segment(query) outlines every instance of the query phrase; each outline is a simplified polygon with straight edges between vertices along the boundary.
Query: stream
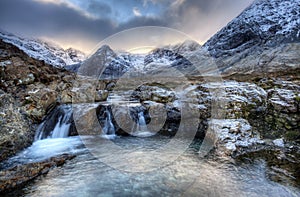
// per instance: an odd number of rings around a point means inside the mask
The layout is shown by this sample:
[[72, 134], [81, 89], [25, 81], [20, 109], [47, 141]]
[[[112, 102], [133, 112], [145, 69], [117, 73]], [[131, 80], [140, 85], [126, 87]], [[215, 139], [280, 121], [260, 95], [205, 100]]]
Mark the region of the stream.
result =
[[[199, 152], [202, 141], [195, 138], [191, 143], [179, 138], [174, 138], [151, 133], [147, 127], [143, 111], [135, 110], [136, 124], [132, 128], [130, 136], [117, 136], [109, 106], [104, 105], [99, 121], [102, 121], [103, 129], [102, 133], [98, 135], [89, 135], [69, 136], [72, 122], [72, 111], [70, 105], [61, 105], [52, 111], [39, 126], [36, 132], [35, 141], [32, 145], [0, 165], [0, 169], [7, 169], [19, 164], [24, 164], [43, 161], [51, 157], [58, 156], [65, 153], [77, 156], [66, 162], [63, 166], [54, 168], [47, 174], [38, 177], [24, 186], [5, 194], [4, 197], [19, 196], [68, 196], [179, 196], [256, 196], [293, 197], [300, 196], [300, 188], [289, 182], [282, 183], [273, 181], [266, 176], [269, 169], [267, 163], [264, 159], [256, 159], [251, 162], [241, 162], [228, 158], [219, 158], [215, 157], [201, 158]], [[177, 148], [182, 148], [181, 144], [189, 144], [182, 152], [176, 152]], [[168, 146], [172, 140], [174, 146]]]
[[[47, 175], [38, 177], [23, 188], [4, 195], [5, 196], [113, 196], [233, 196], [238, 194], [238, 196], [299, 196], [300, 192], [299, 188], [281, 184], [268, 180], [265, 175], [267, 168], [266, 163], [262, 160], [257, 160], [252, 163], [242, 163], [237, 165], [232, 161], [212, 158], [208, 159], [201, 159], [196, 152], [202, 142], [195, 140], [188, 149], [174, 161], [166, 165], [160, 166], [152, 170], [143, 172], [132, 172], [112, 167], [114, 163], [107, 164], [103, 162], [89, 151], [82, 142], [83, 138], [85, 143], [99, 143], [89, 136], [75, 137], [46, 139], [37, 141], [30, 147], [11, 159], [9, 163], [25, 163], [43, 160], [47, 157], [58, 155], [64, 153], [70, 153], [78, 155], [75, 158], [67, 162], [64, 166], [52, 169]], [[152, 136], [150, 137], [118, 137], [111, 141], [122, 148], [135, 153], [137, 158], [142, 154], [146, 154], [169, 142], [170, 138], [162, 136]], [[117, 157], [109, 162], [123, 163], [123, 161]], [[102, 147], [105, 149], [106, 143]], [[139, 162], [138, 158], [137, 160], [132, 162]], [[110, 157], [114, 158], [113, 153]]]

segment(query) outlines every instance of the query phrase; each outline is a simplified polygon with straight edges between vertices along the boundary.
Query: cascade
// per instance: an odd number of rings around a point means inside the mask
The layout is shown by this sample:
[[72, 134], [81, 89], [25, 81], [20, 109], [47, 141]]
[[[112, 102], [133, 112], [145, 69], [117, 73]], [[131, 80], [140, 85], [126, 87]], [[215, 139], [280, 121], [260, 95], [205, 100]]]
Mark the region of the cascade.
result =
[[68, 137], [71, 125], [73, 120], [72, 113], [72, 109], [71, 105], [61, 105], [59, 106], [58, 106], [53, 110], [51, 112], [38, 127], [36, 133], [35, 137], [35, 141], [44, 139], [49, 138], [63, 138]]
[[143, 132], [148, 131], [145, 118], [144, 116], [144, 112], [142, 111], [141, 110], [138, 114], [138, 122], [136, 131], [141, 132]]
[[104, 126], [102, 130], [103, 132], [103, 134], [108, 135], [115, 135], [115, 128], [112, 122], [111, 114], [109, 110], [108, 109], [107, 107], [104, 113], [105, 117], [105, 119]]
[[148, 137], [153, 135], [156, 133], [153, 133], [148, 130], [146, 122], [144, 113], [143, 111], [139, 111], [137, 115], [137, 118], [136, 123], [133, 127], [131, 132], [131, 136], [132, 135], [139, 137]]

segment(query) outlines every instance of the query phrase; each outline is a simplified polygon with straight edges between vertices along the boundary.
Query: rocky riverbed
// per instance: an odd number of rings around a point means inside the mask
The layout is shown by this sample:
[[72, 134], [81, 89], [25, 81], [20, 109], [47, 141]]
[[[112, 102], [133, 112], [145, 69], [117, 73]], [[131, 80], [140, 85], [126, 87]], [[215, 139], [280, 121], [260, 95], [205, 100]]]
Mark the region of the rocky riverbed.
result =
[[[254, 157], [263, 157], [266, 150], [269, 156], [276, 158], [278, 154], [282, 156], [283, 160], [270, 160], [271, 168], [275, 168], [284, 169], [284, 176], [290, 175], [298, 180], [297, 176], [298, 170], [295, 166], [299, 165], [297, 158], [300, 135], [299, 132], [300, 86], [297, 74], [290, 78], [262, 78], [244, 82], [227, 79], [219, 82], [209, 82], [193, 80], [183, 88], [184, 94], [173, 89], [157, 83], [151, 83], [137, 87], [134, 91], [121, 93], [129, 100], [138, 102], [140, 107], [132, 107], [131, 113], [132, 119], [138, 119], [138, 112], [142, 111], [146, 123], [150, 125], [161, 125], [158, 134], [172, 138], [177, 134], [180, 124], [184, 123], [186, 129], [197, 122], [198, 127], [195, 133], [196, 138], [213, 140], [214, 146], [209, 155], [221, 157], [243, 158], [243, 155]], [[56, 113], [55, 111], [60, 105], [76, 103], [73, 107], [79, 106], [80, 113], [75, 115], [75, 120], [81, 122], [75, 126], [74, 119], [70, 119], [71, 128], [70, 135], [78, 135], [76, 128], [89, 128], [92, 122], [99, 121], [103, 128], [107, 119], [107, 113], [110, 113], [116, 134], [126, 136], [130, 135], [127, 130], [118, 125], [117, 119], [125, 125], [129, 124], [127, 107], [123, 108], [119, 106], [113, 115], [113, 103], [102, 103], [109, 97], [115, 96], [114, 87], [117, 81], [102, 80], [98, 81], [84, 77], [79, 77], [69, 71], [58, 69], [29, 57], [14, 46], [1, 42], [1, 126], [0, 139], [1, 161], [5, 160], [27, 147], [33, 142], [37, 125], [43, 120], [48, 120], [47, 127], [49, 131], [53, 130], [62, 112]], [[41, 174], [47, 173], [49, 169], [56, 165], [51, 159], [8, 169], [1, 172], [4, 176], [2, 182], [2, 191], [22, 184]], [[186, 114], [182, 114], [184, 105], [183, 97], [190, 100], [190, 109], [196, 110], [199, 118], [184, 118]], [[215, 116], [213, 109], [216, 98], [218, 99], [218, 111], [221, 115]], [[166, 114], [164, 124], [158, 124], [161, 116], [160, 112]], [[95, 130], [84, 133], [85, 135], [99, 132]], [[20, 173], [28, 174], [28, 176], [18, 178]], [[99, 115], [95, 120], [94, 111]], [[61, 159], [53, 159], [61, 164]], [[213, 94], [222, 91], [218, 96]]]
[[[300, 82], [299, 1], [277, 0], [263, 1], [257, 0], [202, 46], [195, 42], [189, 41], [173, 46], [158, 48], [145, 55], [114, 52], [108, 45], [103, 46], [81, 64], [71, 65], [64, 68], [58, 68], [30, 57], [22, 51], [22, 38], [15, 46], [0, 39], [0, 193], [7, 196], [26, 195], [40, 196], [46, 194], [88, 194], [120, 195], [125, 193], [129, 195], [159, 195], [174, 196], [173, 193], [218, 195], [267, 196], [273, 195], [286, 196], [299, 196], [300, 136]], [[154, 164], [158, 164], [159, 173], [149, 170], [158, 167]], [[139, 174], [132, 173], [141, 169], [145, 170]], [[48, 60], [46, 56], [38, 59]], [[109, 191], [114, 186], [114, 193]]]

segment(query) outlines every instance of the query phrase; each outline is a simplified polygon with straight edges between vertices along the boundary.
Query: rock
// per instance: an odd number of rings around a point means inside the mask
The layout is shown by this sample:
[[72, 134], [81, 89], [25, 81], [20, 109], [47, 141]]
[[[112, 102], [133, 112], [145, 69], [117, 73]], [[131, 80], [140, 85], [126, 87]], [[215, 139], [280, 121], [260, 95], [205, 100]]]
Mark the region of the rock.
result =
[[[133, 131], [133, 129], [138, 120], [138, 112], [141, 111], [145, 112], [145, 107], [144, 107], [140, 105], [133, 106], [129, 106], [126, 104], [123, 105], [121, 104], [119, 105], [113, 105], [108, 108], [112, 113], [113, 121], [114, 125], [116, 129], [116, 133], [120, 135], [128, 135], [135, 131]], [[104, 112], [106, 109], [104, 108], [100, 111], [99, 116], [100, 122], [104, 120], [105, 116]]]
[[[65, 102], [72, 102], [70, 98], [65, 96], [71, 89], [73, 81], [75, 77], [73, 74], [61, 69], [55, 68], [40, 61], [33, 59], [17, 48], [10, 44], [4, 43], [1, 39], [0, 44], [0, 62], [2, 66], [0, 68], [0, 74], [1, 78], [0, 83], [1, 92], [0, 115], [0, 161], [5, 159], [31, 144], [34, 138], [35, 126], [36, 124], [40, 123], [44, 116], [51, 106], [55, 105], [63, 100]], [[61, 99], [62, 91], [65, 94]]]
[[108, 94], [107, 90], [104, 90], [105, 84], [106, 86], [105, 81], [99, 81], [93, 78], [81, 76], [77, 76], [76, 80], [73, 81], [72, 88], [68, 89], [71, 91], [67, 92], [71, 95], [72, 100], [70, 101], [73, 103], [92, 103], [96, 101], [104, 101], [108, 98]]
[[[296, 102], [296, 93], [295, 90], [279, 89], [275, 88], [277, 89], [273, 89], [269, 90], [268, 94], [270, 95], [269, 103], [276, 111], [288, 113], [296, 113], [298, 109], [297, 109], [298, 107]], [[298, 96], [300, 96], [300, 92], [299, 91], [299, 95], [297, 95]]]
[[22, 149], [28, 146], [32, 143], [34, 135], [34, 131], [31, 126], [31, 121], [22, 113], [21, 108], [18, 107], [16, 103], [17, 101], [9, 94], [7, 94], [0, 90], [0, 124], [0, 162], [11, 156]]
[[106, 90], [111, 91], [113, 90], [116, 85], [116, 83], [115, 82], [111, 82], [106, 85]]
[[295, 81], [290, 81], [270, 79], [267, 83], [265, 88], [266, 88], [268, 93], [267, 108], [265, 113], [264, 120], [266, 124], [262, 127], [259, 127], [260, 130], [264, 130], [266, 132], [262, 132], [262, 136], [273, 139], [284, 137], [285, 140], [289, 141], [293, 141], [300, 142], [300, 134], [299, 132], [300, 128], [299, 123], [300, 119], [299, 112], [299, 102], [297, 99], [300, 93], [300, 87], [299, 82]]
[[74, 126], [78, 132], [77, 135], [99, 135], [101, 134], [101, 130], [97, 116], [97, 108], [100, 108], [100, 105], [96, 103], [92, 103], [90, 104], [78, 104], [72, 105], [73, 107], [73, 116], [75, 125]]
[[108, 97], [109, 93], [107, 90], [98, 90], [95, 96], [95, 102], [97, 102], [106, 101]]
[[28, 95], [25, 98], [25, 103], [29, 103], [24, 105], [23, 109], [27, 112], [30, 117], [35, 120], [41, 120], [42, 118], [46, 113], [47, 108], [52, 104], [57, 102], [58, 92], [54, 90], [44, 87], [36, 87], [33, 89], [28, 91]]
[[8, 191], [20, 186], [37, 177], [43, 174], [47, 174], [52, 168], [63, 165], [66, 161], [74, 158], [76, 156], [72, 155], [64, 154], [63, 155], [55, 157], [53, 157], [45, 161], [35, 163], [31, 163], [23, 165], [19, 165], [14, 167], [10, 169], [0, 171], [0, 194]]
[[173, 136], [177, 133], [176, 132], [178, 129], [180, 121], [180, 110], [177, 109], [171, 105], [167, 105], [160, 103], [152, 101], [145, 101], [141, 104], [146, 108], [146, 120], [148, 120], [147, 128], [152, 132], [159, 133], [163, 135], [169, 136]]
[[280, 139], [273, 140], [273, 144], [276, 146], [280, 147], [284, 147], [284, 141], [282, 138]]
[[215, 141], [216, 148], [215, 150], [217, 155], [229, 155], [231, 156], [237, 152], [244, 148], [249, 148], [257, 144], [262, 144], [265, 142], [260, 139], [259, 134], [253, 131], [248, 121], [244, 119], [213, 119], [208, 122], [210, 127], [208, 131], [213, 134], [208, 134], [207, 133], [208, 137], [213, 136], [216, 138], [211, 140]]
[[172, 102], [176, 99], [175, 94], [173, 91], [166, 89], [168, 88], [161, 87], [154, 85], [143, 85], [139, 87], [138, 87], [136, 91], [135, 90], [132, 96], [133, 97], [140, 100], [141, 101], [152, 101], [160, 103], [167, 103]]
[[[254, 84], [243, 82], [229, 81], [225, 81], [222, 83], [217, 83], [219, 82], [202, 84], [198, 88], [199, 98], [201, 98], [201, 104], [205, 105], [209, 109], [212, 101], [212, 100], [217, 98], [219, 103], [222, 103], [226, 106], [220, 106], [220, 109], [226, 110], [226, 117], [232, 119], [243, 118], [248, 119], [251, 113], [260, 107], [264, 107], [266, 102], [267, 97], [267, 93], [263, 89], [258, 86]], [[213, 92], [221, 91], [221, 95], [214, 95]]]
[[300, 158], [300, 154], [299, 147], [289, 148], [290, 149], [284, 148], [277, 149], [279, 148], [275, 146], [262, 145], [264, 146], [258, 146], [251, 150], [247, 150], [242, 154], [238, 155], [235, 157], [237, 164], [241, 163], [252, 163], [258, 160], [263, 160], [268, 170], [265, 172], [267, 177], [271, 180], [277, 182], [281, 182], [287, 183], [296, 187], [299, 187], [300, 183], [299, 180], [300, 176], [299, 172]]

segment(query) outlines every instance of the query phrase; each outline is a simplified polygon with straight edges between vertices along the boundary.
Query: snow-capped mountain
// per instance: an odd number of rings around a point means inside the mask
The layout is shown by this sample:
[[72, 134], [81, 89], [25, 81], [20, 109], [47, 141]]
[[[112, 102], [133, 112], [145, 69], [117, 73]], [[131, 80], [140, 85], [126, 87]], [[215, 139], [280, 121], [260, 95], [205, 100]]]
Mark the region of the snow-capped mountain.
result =
[[262, 46], [272, 47], [283, 43], [296, 42], [300, 42], [300, 0], [255, 0], [254, 3], [244, 10], [238, 17], [233, 20], [210, 39], [207, 42], [204, 46], [207, 48], [214, 57], [229, 56], [247, 49]]
[[[201, 48], [199, 44], [193, 41], [187, 41], [182, 43], [174, 45], [171, 45], [156, 49], [152, 51], [147, 54], [133, 54], [125, 52], [114, 52], [109, 46], [105, 45], [101, 47], [89, 58], [85, 61], [79, 69], [79, 73], [84, 75], [95, 76], [96, 72], [103, 79], [115, 79], [121, 77], [124, 73], [129, 72], [133, 72], [143, 74], [151, 72], [156, 70], [166, 69], [172, 67], [177, 68], [175, 69], [183, 70], [192, 65], [184, 56], [190, 53], [192, 53]], [[78, 67], [68, 68], [73, 71], [77, 71]]]
[[300, 68], [300, 0], [255, 0], [252, 4], [210, 39], [206, 43], [202, 48], [198, 43], [191, 41], [187, 41], [183, 43], [171, 46], [167, 46], [156, 49], [145, 55], [137, 55], [122, 53], [115, 53], [108, 47], [110, 52], [111, 60], [108, 64], [105, 64], [105, 69], [102, 73], [104, 78], [117, 78], [129, 71], [138, 71], [142, 73], [153, 74], [160, 72], [168, 72], [168, 68], [174, 68], [185, 74], [195, 76], [206, 74], [210, 76], [218, 73], [225, 77], [246, 78], [253, 78], [257, 77], [286, 75], [292, 73], [296, 73]]
[[179, 54], [183, 56], [185, 56], [198, 50], [201, 49], [201, 45], [197, 42], [193, 40], [187, 40], [183, 42], [173, 45], [169, 45], [162, 48], [170, 50], [177, 54]]
[[130, 69], [133, 68], [139, 68], [142, 64], [143, 57], [138, 55], [127, 53], [117, 53], [112, 50], [108, 45], [103, 45], [92, 55], [85, 61], [83, 63], [80, 67], [75, 66], [67, 67], [67, 69], [77, 72], [81, 75], [99, 77], [102, 79], [113, 79], [118, 78]]
[[4, 42], [9, 43], [14, 45], [23, 51], [28, 55], [36, 59], [45, 61], [47, 63], [56, 67], [64, 67], [68, 65], [76, 64], [81, 63], [84, 59], [85, 61], [85, 54], [82, 52], [78, 50], [71, 48], [65, 50], [62, 48], [51, 43], [45, 42], [41, 40], [21, 38], [21, 37], [2, 31], [0, 33], [0, 37]]

